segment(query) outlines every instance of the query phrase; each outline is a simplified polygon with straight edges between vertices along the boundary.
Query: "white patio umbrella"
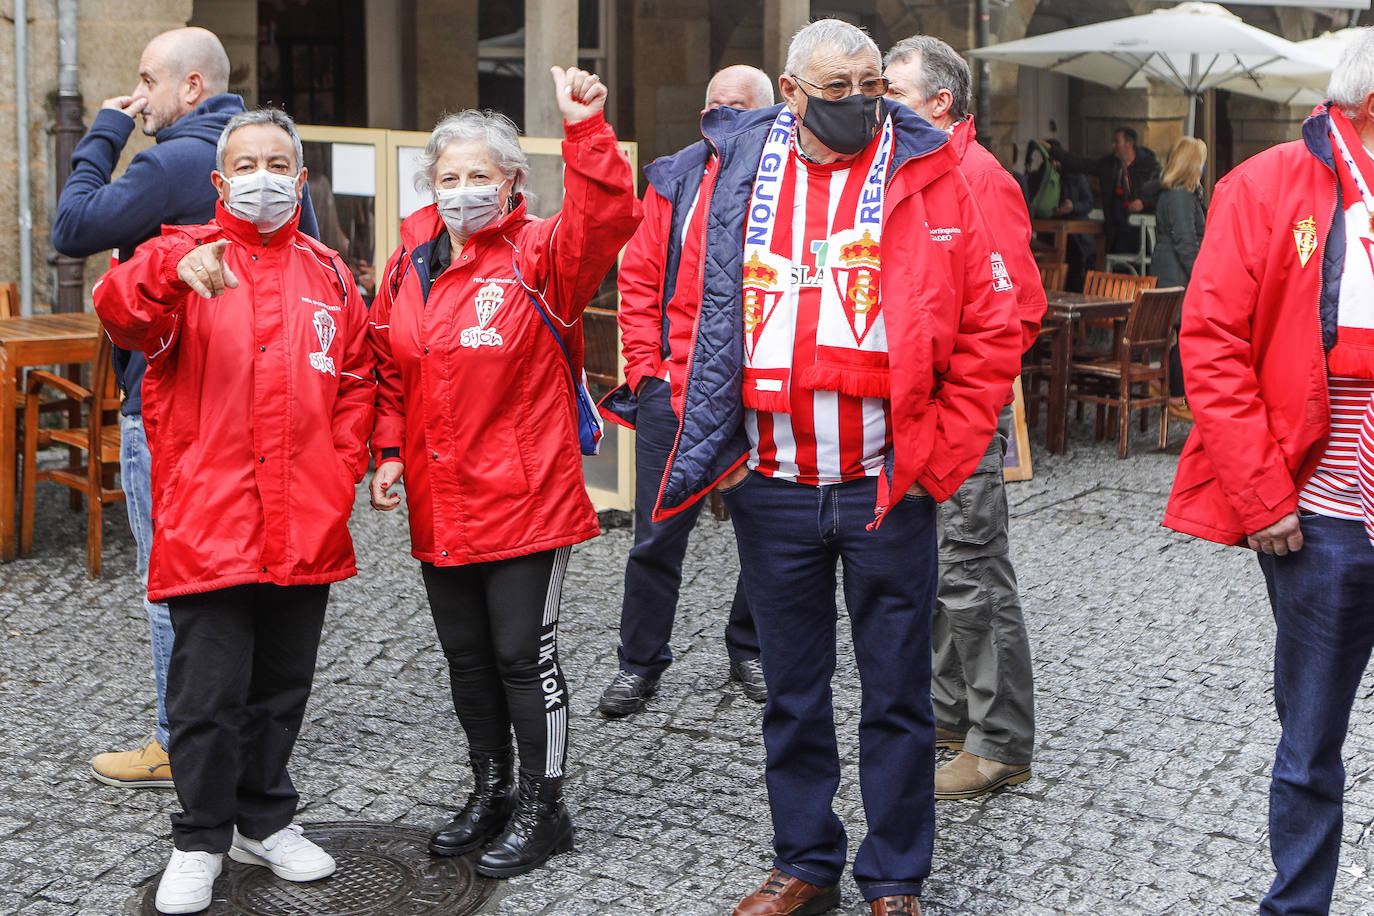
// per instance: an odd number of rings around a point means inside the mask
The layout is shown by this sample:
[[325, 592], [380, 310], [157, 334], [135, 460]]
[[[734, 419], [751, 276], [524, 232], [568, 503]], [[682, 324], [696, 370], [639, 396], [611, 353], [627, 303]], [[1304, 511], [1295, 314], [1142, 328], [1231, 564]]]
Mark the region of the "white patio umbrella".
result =
[[1295, 43], [1309, 56], [1324, 61], [1325, 67], [1314, 74], [1307, 65], [1284, 59], [1260, 68], [1263, 83], [1257, 84], [1247, 75], [1241, 75], [1217, 87], [1247, 94], [1283, 104], [1299, 104], [1314, 106], [1325, 99], [1325, 91], [1331, 75], [1349, 43], [1363, 29], [1347, 28]]
[[[973, 57], [1040, 68], [1120, 88], [1144, 88], [1149, 76], [1175, 86], [1188, 96], [1189, 104], [1184, 133], [1192, 136], [1195, 126], [1195, 101], [1199, 95], [1228, 81], [1235, 81], [1233, 91], [1255, 94], [1266, 85], [1263, 68], [1282, 60], [1307, 73], [1330, 72], [1330, 66], [1289, 40], [1249, 25], [1215, 3], [1185, 2], [1174, 7], [1130, 17], [1082, 26], [973, 50]], [[1244, 86], [1236, 77], [1247, 76]]]

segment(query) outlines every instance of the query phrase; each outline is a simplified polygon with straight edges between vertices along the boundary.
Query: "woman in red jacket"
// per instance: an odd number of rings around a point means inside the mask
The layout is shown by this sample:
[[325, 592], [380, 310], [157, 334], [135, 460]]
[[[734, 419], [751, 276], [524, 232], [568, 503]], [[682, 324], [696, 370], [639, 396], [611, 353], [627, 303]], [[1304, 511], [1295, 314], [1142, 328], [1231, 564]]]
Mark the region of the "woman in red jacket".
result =
[[[569, 704], [556, 641], [561, 584], [571, 545], [598, 535], [598, 521], [583, 486], [570, 367], [553, 333], [554, 326], [580, 370], [582, 343], [580, 315], [640, 219], [631, 170], [602, 114], [607, 90], [593, 73], [552, 69], [564, 122], [565, 194], [562, 212], [547, 221], [528, 215], [523, 192], [530, 170], [513, 124], [500, 114], [467, 110], [439, 121], [424, 152], [416, 186], [433, 191], [437, 202], [414, 213], [401, 225], [402, 244], [389, 260], [371, 315], [370, 339], [378, 360], [378, 413], [372, 443], [379, 464], [370, 488], [374, 509], [393, 510], [401, 498], [388, 492], [405, 475], [413, 554], [420, 562], [433, 617], [448, 663], [454, 707], [467, 738], [475, 785], [462, 811], [430, 839], [431, 852], [451, 856], [484, 847], [477, 869], [490, 877], [522, 874], [572, 846], [572, 824], [561, 799]], [[518, 791], [513, 784], [512, 728], [520, 752]]]

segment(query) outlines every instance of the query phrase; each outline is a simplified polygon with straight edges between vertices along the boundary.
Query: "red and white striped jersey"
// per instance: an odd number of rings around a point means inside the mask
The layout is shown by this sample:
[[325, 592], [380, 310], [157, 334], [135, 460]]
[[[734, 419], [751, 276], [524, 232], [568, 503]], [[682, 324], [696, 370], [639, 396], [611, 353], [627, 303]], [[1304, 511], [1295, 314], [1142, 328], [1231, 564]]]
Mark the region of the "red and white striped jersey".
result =
[[1374, 380], [1332, 376], [1328, 382], [1331, 411], [1330, 436], [1327, 447], [1313, 474], [1300, 491], [1298, 503], [1300, 509], [1331, 517], [1358, 521], [1363, 519], [1359, 487], [1357, 449], [1361, 428], [1374, 393]]
[[[790, 413], [745, 409], [745, 425], [750, 445], [749, 467], [767, 475], [815, 485], [879, 475], [892, 440], [890, 402], [885, 398], [852, 396], [833, 391], [808, 389], [799, 386], [800, 371], [786, 372]], [[790, 280], [783, 285], [781, 298], [764, 319], [793, 327], [792, 367], [806, 367], [815, 362], [823, 285], [828, 280], [823, 251], [833, 233], [848, 226], [837, 226], [837, 213], [848, 213], [848, 223], [852, 225], [854, 207], [867, 176], [871, 155], [840, 163], [819, 164], [802, 161], [793, 146], [790, 158], [791, 180], [784, 182], [771, 251], [790, 260]], [[884, 335], [880, 312], [868, 333]], [[789, 193], [792, 198], [790, 227], [785, 218]], [[746, 347], [746, 366], [753, 367], [752, 354]]]

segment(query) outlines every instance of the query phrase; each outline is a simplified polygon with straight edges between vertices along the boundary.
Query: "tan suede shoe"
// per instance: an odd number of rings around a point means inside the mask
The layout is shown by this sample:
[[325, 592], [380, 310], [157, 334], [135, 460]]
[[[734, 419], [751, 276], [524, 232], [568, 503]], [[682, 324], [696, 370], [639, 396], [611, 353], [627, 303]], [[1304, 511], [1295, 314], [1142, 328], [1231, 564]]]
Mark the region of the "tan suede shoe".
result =
[[734, 916], [810, 916], [827, 912], [837, 907], [840, 901], [839, 886], [821, 887], [809, 883], [774, 868], [758, 890], [741, 901], [734, 911]]
[[918, 901], [915, 895], [886, 896], [870, 902], [872, 916], [922, 916]]
[[1031, 777], [1030, 765], [1009, 765], [961, 751], [952, 761], [936, 770], [934, 780], [935, 798], [947, 800], [976, 798], [1002, 787], [1023, 783]]
[[96, 755], [91, 761], [92, 775], [99, 781], [108, 785], [131, 788], [173, 788], [173, 782], [168, 754], [155, 738], [150, 738], [144, 746], [133, 750], [120, 752], [107, 752]]
[[965, 733], [937, 726], [935, 744], [937, 748], [957, 751], [962, 750], [965, 740]]

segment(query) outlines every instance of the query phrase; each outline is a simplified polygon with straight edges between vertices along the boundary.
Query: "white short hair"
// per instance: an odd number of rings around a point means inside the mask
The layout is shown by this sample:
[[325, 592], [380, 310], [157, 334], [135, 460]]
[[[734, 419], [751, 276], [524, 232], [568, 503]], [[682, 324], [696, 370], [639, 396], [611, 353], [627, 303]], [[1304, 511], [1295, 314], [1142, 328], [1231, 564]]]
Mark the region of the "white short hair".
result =
[[877, 67], [881, 65], [881, 55], [875, 42], [860, 28], [842, 20], [836, 19], [820, 19], [801, 28], [792, 38], [786, 59], [785, 70], [788, 74], [798, 75], [807, 68], [816, 51], [821, 48], [828, 48], [846, 58], [855, 57], [870, 52]]
[[1374, 89], [1374, 27], [1365, 27], [1358, 30], [1347, 45], [1331, 77], [1327, 92], [1328, 98], [1349, 117], [1353, 117], [1356, 110]]
[[490, 156], [505, 177], [512, 180], [512, 193], [521, 193], [528, 183], [530, 174], [528, 159], [521, 147], [515, 124], [504, 115], [494, 111], [469, 109], [455, 114], [445, 116], [437, 123], [423, 152], [418, 158], [414, 184], [419, 192], [433, 192], [435, 185], [434, 178], [438, 160], [447, 146], [454, 142], [467, 141], [478, 141], [484, 144]]

